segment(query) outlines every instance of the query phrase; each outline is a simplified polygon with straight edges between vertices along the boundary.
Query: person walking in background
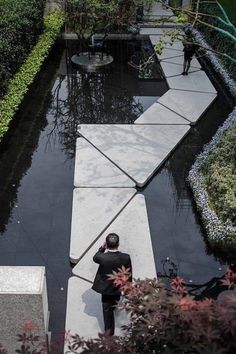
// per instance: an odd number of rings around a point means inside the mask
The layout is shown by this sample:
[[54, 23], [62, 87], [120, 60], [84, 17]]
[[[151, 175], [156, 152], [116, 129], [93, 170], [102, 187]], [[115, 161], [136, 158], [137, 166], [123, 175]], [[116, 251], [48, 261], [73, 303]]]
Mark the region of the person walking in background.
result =
[[93, 260], [95, 263], [99, 264], [99, 267], [93, 283], [92, 289], [101, 294], [102, 298], [103, 315], [104, 321], [105, 335], [112, 336], [114, 333], [115, 328], [114, 311], [115, 307], [119, 300], [121, 295], [120, 291], [118, 287], [114, 285], [113, 281], [108, 279], [107, 275], [113, 273], [111, 272], [116, 271], [123, 266], [127, 269], [129, 267], [130, 277], [129, 281], [132, 281], [132, 267], [131, 260], [129, 255], [118, 250], [119, 244], [119, 236], [114, 233], [110, 233], [106, 238], [106, 242], [99, 248], [98, 252], [94, 255]]
[[191, 61], [193, 57], [196, 53], [196, 46], [194, 44], [190, 43], [183, 43], [184, 47], [183, 52], [184, 50], [184, 57], [183, 70], [182, 75], [188, 75], [188, 73], [191, 63]]

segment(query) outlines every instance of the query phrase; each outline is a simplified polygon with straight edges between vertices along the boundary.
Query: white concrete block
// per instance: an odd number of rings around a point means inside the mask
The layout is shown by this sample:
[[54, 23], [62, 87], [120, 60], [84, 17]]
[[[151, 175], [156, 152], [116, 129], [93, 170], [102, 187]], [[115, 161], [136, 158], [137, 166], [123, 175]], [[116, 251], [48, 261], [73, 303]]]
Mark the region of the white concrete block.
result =
[[141, 28], [140, 31], [140, 35], [162, 35], [163, 33], [163, 29], [161, 28], [156, 28], [150, 27], [152, 28], [148, 27], [150, 28]]
[[76, 144], [75, 170], [74, 175], [74, 185], [78, 187], [135, 187], [135, 183], [100, 152], [88, 142], [83, 138], [78, 138]]
[[178, 56], [182, 57], [183, 55], [181, 51], [177, 51], [169, 48], [164, 48], [161, 54], [157, 54], [157, 56], [159, 60], [166, 60], [171, 58], [180, 57]]
[[[67, 301], [65, 330], [70, 332], [70, 334], [77, 334], [86, 339], [98, 337], [98, 333], [103, 333], [104, 331], [101, 297], [102, 296], [91, 289], [92, 284], [77, 277], [71, 277], [68, 282]], [[122, 333], [121, 326], [128, 323], [128, 317], [126, 312], [116, 309], [115, 312], [115, 335], [121, 335]], [[68, 353], [68, 343], [65, 342], [64, 353]]]
[[156, 271], [150, 233], [145, 200], [144, 196], [140, 194], [137, 194], [103, 234], [86, 254], [73, 269], [73, 274], [88, 280], [93, 281], [99, 266], [93, 262], [93, 256], [104, 242], [107, 235], [113, 232], [118, 234], [120, 238], [120, 250], [126, 253], [130, 254], [133, 270], [133, 277], [142, 279], [147, 278], [152, 278], [156, 277]]
[[188, 132], [190, 127], [186, 125], [124, 125], [91, 125], [87, 124], [78, 126], [78, 133], [88, 140], [114, 163], [132, 178], [138, 186], [144, 186], [145, 184]]
[[172, 16], [173, 14], [172, 10], [169, 9], [164, 6], [160, 3], [158, 2], [153, 4], [151, 9], [149, 10], [144, 11], [144, 15], [157, 16], [167, 17], [168, 16]]
[[109, 225], [134, 195], [137, 191], [133, 188], [75, 188], [73, 195], [72, 220], [71, 227], [70, 256], [71, 262], [76, 263]]
[[0, 266], [0, 311], [1, 315], [0, 324], [0, 344], [10, 353], [15, 353], [15, 350], [20, 348], [17, 336], [19, 334], [23, 334], [24, 330], [24, 325], [29, 324], [37, 328], [37, 334], [42, 342], [46, 343], [46, 335], [48, 331], [48, 304], [46, 282], [45, 271], [45, 267], [35, 266]]
[[[150, 38], [152, 44], [156, 44], [160, 39], [161, 37], [165, 36], [165, 37], [167, 36], [166, 31], [166, 29], [162, 28], [155, 28], [155, 32], [157, 33], [153, 34], [150, 34], [149, 38]], [[150, 28], [146, 28], [147, 32], [149, 29]], [[142, 27], [141, 32], [143, 29]], [[170, 38], [169, 35], [168, 38]]]
[[181, 117], [177, 114], [168, 109], [162, 105], [158, 103], [154, 103], [151, 107], [140, 116], [134, 123], [137, 124], [189, 124], [189, 121], [186, 120]]
[[195, 91], [209, 93], [214, 93], [216, 94], [217, 92], [208, 77], [205, 72], [201, 70], [202, 71], [193, 72], [188, 74], [190, 75], [186, 76], [180, 76], [167, 78], [167, 82], [170, 89], [174, 89], [190, 91]]
[[[161, 61], [160, 64], [165, 76], [166, 77], [170, 77], [174, 76], [181, 75], [183, 71], [183, 65], [168, 63], [170, 62]], [[189, 73], [194, 72], [200, 70], [199, 68], [191, 67], [190, 66]]]
[[[184, 59], [184, 55], [182, 53], [182, 56], [180, 56], [172, 58], [165, 59], [162, 61], [174, 64], [178, 64], [183, 66]], [[195, 68], [201, 69], [201, 66], [199, 62], [196, 57], [193, 57], [192, 61], [191, 59], [191, 63], [190, 67], [194, 67]]]
[[162, 104], [166, 107], [172, 110], [194, 123], [198, 120], [216, 98], [216, 94], [196, 92], [178, 90], [174, 90], [170, 89], [172, 90], [167, 91], [163, 96], [159, 98], [158, 102]]
[[170, 44], [172, 40], [171, 38], [172, 37], [168, 35], [169, 30], [167, 29], [160, 29], [160, 33], [159, 33], [155, 35], [150, 35], [149, 37], [151, 42], [153, 46], [159, 42], [161, 38], [164, 42], [165, 40], [164, 48], [166, 48], [178, 51], [182, 53], [183, 55], [183, 45], [181, 41], [177, 39], [175, 41], [172, 45]]
[[164, 45], [165, 48], [169, 48], [169, 49], [178, 51], [182, 53], [183, 53], [183, 47], [184, 49], [182, 42], [178, 40], [177, 40], [171, 45], [169, 42]]

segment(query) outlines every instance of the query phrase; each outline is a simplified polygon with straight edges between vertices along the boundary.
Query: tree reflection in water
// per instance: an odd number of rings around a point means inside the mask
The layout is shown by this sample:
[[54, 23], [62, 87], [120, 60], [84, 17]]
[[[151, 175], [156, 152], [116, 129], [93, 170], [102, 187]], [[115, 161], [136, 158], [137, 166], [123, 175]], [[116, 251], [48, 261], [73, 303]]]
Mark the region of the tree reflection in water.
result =
[[59, 134], [60, 139], [66, 153], [69, 158], [73, 158], [75, 151], [75, 142], [77, 135], [77, 128], [78, 124], [132, 124], [144, 111], [143, 103], [146, 99], [150, 101], [149, 105], [153, 103], [158, 97], [156, 85], [152, 80], [143, 84], [139, 77], [139, 72], [133, 68], [128, 63], [132, 52], [128, 46], [125, 50], [124, 58], [122, 62], [117, 63], [117, 60], [110, 66], [100, 71], [94, 72], [86, 72], [72, 66], [70, 62], [71, 54], [71, 48], [67, 48], [61, 61], [60, 72], [52, 91], [52, 101], [49, 113], [54, 117], [54, 125], [51, 132], [48, 137], [52, 139], [55, 132]]

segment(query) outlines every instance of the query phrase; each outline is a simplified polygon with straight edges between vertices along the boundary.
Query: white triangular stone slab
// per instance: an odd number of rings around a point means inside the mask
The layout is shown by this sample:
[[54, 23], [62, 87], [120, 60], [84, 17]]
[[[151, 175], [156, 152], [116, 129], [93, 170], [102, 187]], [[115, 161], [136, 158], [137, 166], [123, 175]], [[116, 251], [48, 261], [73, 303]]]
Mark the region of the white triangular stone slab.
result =
[[[103, 333], [104, 331], [103, 317], [102, 310], [101, 295], [91, 289], [91, 283], [88, 282], [77, 277], [71, 277], [68, 282], [67, 299], [65, 331], [70, 333], [72, 335], [77, 334], [86, 339], [98, 337], [98, 333]], [[116, 309], [115, 312], [115, 335], [122, 335], [121, 325], [128, 325], [128, 316], [125, 311]], [[69, 353], [68, 345], [65, 341], [64, 353]]]
[[172, 110], [194, 123], [198, 122], [197, 121], [207, 109], [210, 105], [216, 98], [216, 94], [207, 93], [195, 92], [176, 90], [169, 90], [157, 101], [162, 104], [166, 107]]
[[168, 16], [172, 16], [173, 14], [172, 10], [169, 9], [164, 6], [160, 3], [155, 3], [149, 11], [145, 10], [144, 13], [145, 17], [146, 15], [153, 16], [161, 16], [165, 17]]
[[189, 124], [189, 122], [175, 113], [158, 103], [154, 103], [151, 107], [142, 114], [134, 123], [137, 124]]
[[160, 28], [158, 29], [158, 33], [153, 35], [150, 35], [149, 38], [152, 44], [153, 45], [154, 45], [159, 42], [161, 38], [166, 38], [166, 40], [170, 40], [170, 36], [167, 36], [164, 29]]
[[[160, 64], [165, 76], [166, 77], [170, 77], [174, 76], [181, 75], [183, 71], [183, 67], [182, 65], [174, 64], [163, 61], [161, 61]], [[201, 70], [199, 68], [191, 67], [190, 66], [189, 73], [197, 71]]]
[[[162, 60], [164, 61], [167, 62], [174, 64], [178, 64], [183, 66], [184, 59], [184, 55], [176, 57], [172, 58]], [[194, 67], [200, 69], [201, 67], [200, 63], [199, 62], [196, 58], [197, 57], [193, 57], [193, 60], [192, 58], [190, 67]]]
[[150, 28], [150, 27], [148, 28], [141, 28], [140, 31], [140, 35], [162, 35], [163, 33], [163, 29], [161, 28], [152, 28], [154, 27]]
[[164, 48], [168, 48], [174, 50], [183, 52], [183, 45], [181, 41], [176, 39], [174, 43], [172, 45], [170, 44], [171, 40], [171, 37], [168, 35], [167, 34], [166, 30], [162, 30], [162, 33], [155, 35], [150, 35], [149, 37], [152, 44], [153, 45], [157, 44], [160, 40], [161, 39], [165, 41]]
[[181, 56], [182, 58], [182, 52], [167, 48], [164, 48], [162, 52], [162, 54], [159, 54], [157, 55], [159, 60], [161, 60], [173, 58]]
[[190, 75], [186, 76], [180, 76], [167, 78], [167, 82], [170, 89], [174, 89], [191, 91], [195, 91], [209, 93], [217, 93], [214, 87], [205, 72], [201, 70], [202, 71], [193, 72], [188, 74]]
[[168, 48], [172, 50], [178, 51], [182, 53], [183, 51], [183, 46], [182, 42], [178, 40], [179, 41], [175, 41], [172, 45], [168, 43], [164, 45], [164, 48]]
[[73, 194], [72, 221], [71, 225], [70, 258], [71, 262], [76, 263], [109, 225], [134, 195], [137, 191], [133, 188], [75, 188]]
[[74, 175], [74, 185], [77, 187], [124, 187], [135, 187], [135, 183], [125, 174], [95, 148], [86, 140], [83, 138], [78, 138], [76, 144], [75, 170]]
[[146, 207], [144, 196], [138, 193], [130, 202], [109, 227], [92, 247], [73, 269], [73, 274], [88, 280], [93, 281], [99, 265], [93, 262], [93, 256], [104, 242], [106, 237], [110, 233], [117, 233], [120, 238], [120, 250], [129, 254], [131, 258], [134, 278], [152, 278], [156, 277], [156, 270], [153, 253]]
[[186, 125], [124, 125], [107, 125], [103, 124], [99, 125], [91, 125], [87, 124], [78, 126], [78, 133], [89, 141], [135, 181], [138, 186], [142, 187], [151, 177], [172, 151], [187, 133], [190, 127]]

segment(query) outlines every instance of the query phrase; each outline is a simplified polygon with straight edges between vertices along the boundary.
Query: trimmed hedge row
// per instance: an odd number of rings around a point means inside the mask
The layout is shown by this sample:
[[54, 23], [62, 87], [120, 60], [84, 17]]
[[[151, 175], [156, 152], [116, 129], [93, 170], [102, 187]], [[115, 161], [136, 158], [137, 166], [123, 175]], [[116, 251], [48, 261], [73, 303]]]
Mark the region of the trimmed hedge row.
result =
[[[210, 242], [214, 244], [220, 243], [224, 245], [226, 244], [236, 243], [236, 227], [233, 223], [233, 214], [235, 216], [235, 146], [236, 106], [224, 123], [218, 130], [210, 142], [204, 146], [203, 151], [197, 156], [196, 160], [189, 173], [188, 180], [193, 191], [195, 201], [202, 217]], [[206, 178], [212, 178], [208, 182], [215, 184], [211, 189], [216, 188], [212, 196], [210, 191], [207, 190]], [[213, 170], [215, 176], [209, 177]], [[225, 213], [224, 208], [227, 208], [227, 216]], [[217, 170], [218, 167], [223, 169], [220, 171]], [[213, 181], [215, 177], [218, 181]], [[229, 163], [229, 168], [226, 167]], [[214, 160], [216, 158], [216, 165]], [[211, 170], [207, 171], [209, 167]]]
[[236, 121], [232, 126], [221, 138], [215, 148], [215, 149], [210, 152], [208, 157], [201, 168], [204, 178], [204, 183], [209, 196], [210, 204], [217, 214], [224, 222], [229, 221], [236, 227]]
[[45, 0], [0, 0], [0, 59], [1, 57], [0, 66], [0, 98], [3, 97], [6, 92], [9, 81], [18, 70], [21, 65], [36, 42], [38, 37], [42, 33], [43, 23], [43, 15], [45, 3]]
[[24, 96], [28, 90], [29, 85], [33, 82], [36, 75], [39, 71], [45, 59], [48, 55], [49, 51], [61, 29], [64, 22], [64, 16], [61, 11], [57, 10], [46, 16], [44, 20], [44, 31], [41, 35], [36, 45], [28, 57], [25, 62], [21, 67], [19, 71], [10, 81], [8, 86], [8, 90], [6, 95], [0, 102], [0, 141], [4, 134], [8, 129], [9, 125], [21, 102]]

